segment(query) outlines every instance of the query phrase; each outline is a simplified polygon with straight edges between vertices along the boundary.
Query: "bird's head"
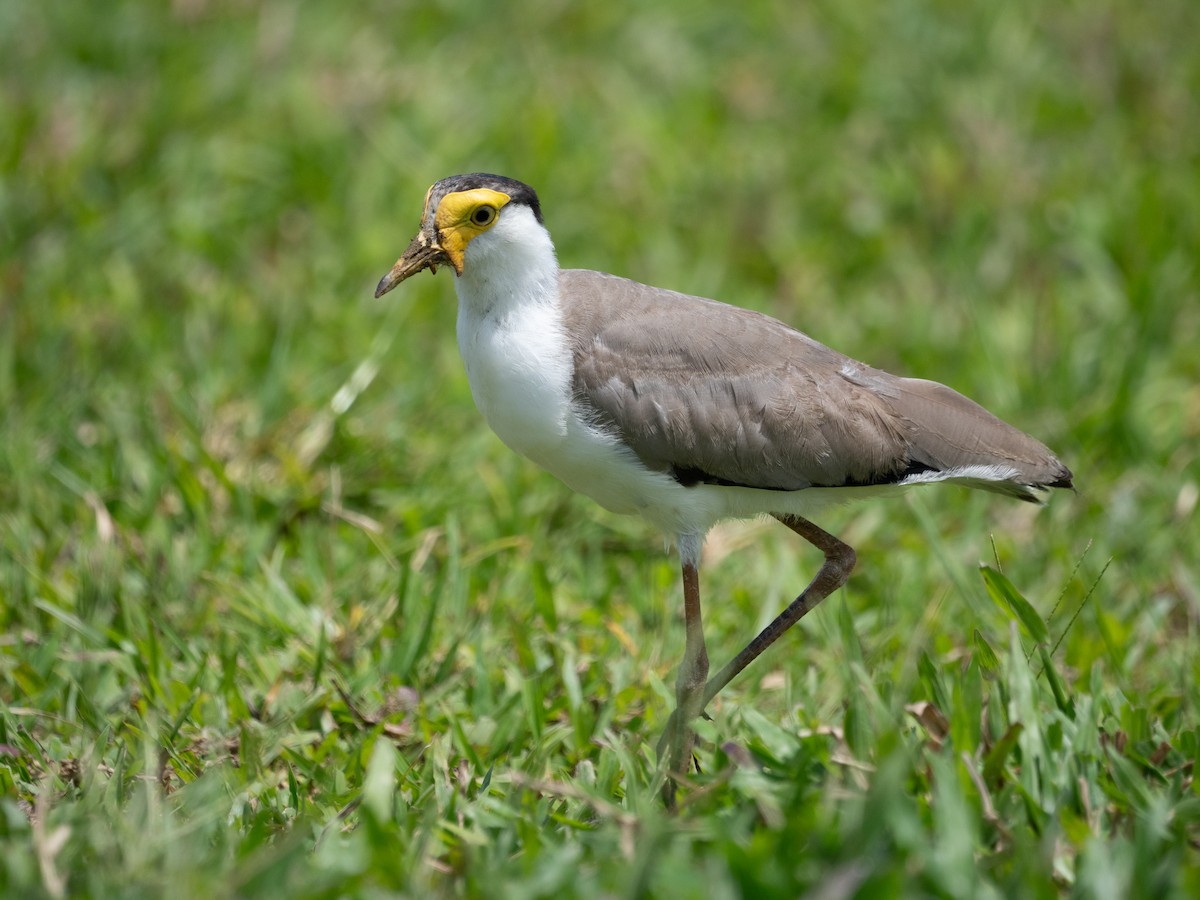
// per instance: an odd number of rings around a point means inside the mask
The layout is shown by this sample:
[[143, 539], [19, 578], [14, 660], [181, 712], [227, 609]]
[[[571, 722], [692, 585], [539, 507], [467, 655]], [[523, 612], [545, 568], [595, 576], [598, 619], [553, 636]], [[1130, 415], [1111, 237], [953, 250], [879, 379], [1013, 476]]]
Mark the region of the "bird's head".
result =
[[435, 183], [427, 192], [420, 228], [407, 249], [378, 284], [375, 296], [380, 297], [406, 279], [427, 268], [436, 273], [437, 266], [447, 264], [453, 267], [458, 276], [463, 274], [467, 249], [473, 240], [495, 228], [507, 207], [527, 207], [540, 224], [542, 216], [536, 191], [521, 182], [498, 175], [478, 173], [448, 177]]

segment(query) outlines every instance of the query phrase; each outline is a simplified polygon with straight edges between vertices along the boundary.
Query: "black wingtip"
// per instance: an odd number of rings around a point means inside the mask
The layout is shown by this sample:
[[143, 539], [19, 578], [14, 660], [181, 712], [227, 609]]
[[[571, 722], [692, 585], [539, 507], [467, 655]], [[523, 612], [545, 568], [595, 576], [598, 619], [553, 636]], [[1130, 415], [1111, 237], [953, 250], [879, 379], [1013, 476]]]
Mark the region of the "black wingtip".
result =
[[1070, 469], [1060, 463], [1060, 469], [1056, 480], [1048, 483], [1046, 487], [1053, 488], [1065, 489], [1075, 491], [1075, 487], [1073, 483], [1074, 476]]

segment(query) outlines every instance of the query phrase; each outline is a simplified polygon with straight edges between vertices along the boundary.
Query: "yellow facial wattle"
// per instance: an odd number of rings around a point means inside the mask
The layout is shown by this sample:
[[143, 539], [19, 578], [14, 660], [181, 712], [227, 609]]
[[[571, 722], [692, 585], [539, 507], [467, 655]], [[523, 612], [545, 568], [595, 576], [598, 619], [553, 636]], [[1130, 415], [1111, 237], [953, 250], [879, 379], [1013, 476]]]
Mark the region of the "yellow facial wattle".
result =
[[472, 239], [491, 228], [504, 205], [510, 202], [509, 194], [481, 188], [473, 190], [451, 193], [442, 198], [435, 213], [434, 222], [441, 247], [458, 274], [462, 275], [465, 250]]

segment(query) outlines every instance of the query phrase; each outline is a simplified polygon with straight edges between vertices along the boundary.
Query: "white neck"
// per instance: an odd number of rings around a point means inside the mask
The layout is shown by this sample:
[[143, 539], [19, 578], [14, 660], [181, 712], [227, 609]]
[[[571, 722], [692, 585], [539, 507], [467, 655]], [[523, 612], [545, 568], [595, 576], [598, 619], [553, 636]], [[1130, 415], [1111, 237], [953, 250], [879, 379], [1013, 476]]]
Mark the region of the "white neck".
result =
[[460, 316], [476, 319], [492, 318], [504, 321], [527, 305], [558, 301], [558, 265], [553, 244], [548, 232], [536, 219], [528, 206], [514, 205], [505, 208], [493, 228], [474, 238], [465, 250], [463, 274], [456, 279], [456, 288], [460, 303]]
[[457, 329], [459, 345], [476, 405], [492, 428], [509, 447], [543, 464], [554, 459], [554, 449], [564, 439], [568, 425], [573, 362], [559, 305], [558, 267], [550, 236], [526, 206], [508, 206], [491, 229], [475, 237], [466, 248], [462, 275], [455, 280], [459, 301]]

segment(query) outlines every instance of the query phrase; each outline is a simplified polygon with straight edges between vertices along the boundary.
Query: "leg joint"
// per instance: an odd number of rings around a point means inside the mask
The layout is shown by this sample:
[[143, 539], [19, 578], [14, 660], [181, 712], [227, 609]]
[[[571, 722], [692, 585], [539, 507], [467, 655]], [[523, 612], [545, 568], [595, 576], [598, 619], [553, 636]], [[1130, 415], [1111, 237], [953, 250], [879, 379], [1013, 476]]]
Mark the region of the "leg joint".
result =
[[839, 541], [837, 547], [831, 549], [826, 558], [826, 564], [830, 567], [837, 578], [839, 585], [846, 582], [856, 566], [857, 560], [856, 552], [851, 546]]

